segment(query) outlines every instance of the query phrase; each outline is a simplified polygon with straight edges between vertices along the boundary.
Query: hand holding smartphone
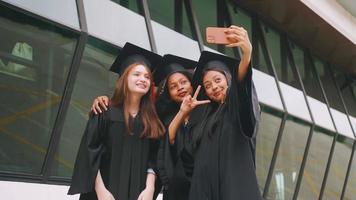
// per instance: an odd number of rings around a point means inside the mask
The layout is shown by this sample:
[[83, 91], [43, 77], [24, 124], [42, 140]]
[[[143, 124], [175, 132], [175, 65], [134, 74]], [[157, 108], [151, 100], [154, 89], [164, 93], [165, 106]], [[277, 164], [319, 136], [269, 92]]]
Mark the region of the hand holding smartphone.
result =
[[226, 36], [225, 30], [227, 30], [230, 28], [216, 27], [207, 27], [206, 30], [206, 40], [208, 43], [215, 44], [229, 44], [231, 43]]

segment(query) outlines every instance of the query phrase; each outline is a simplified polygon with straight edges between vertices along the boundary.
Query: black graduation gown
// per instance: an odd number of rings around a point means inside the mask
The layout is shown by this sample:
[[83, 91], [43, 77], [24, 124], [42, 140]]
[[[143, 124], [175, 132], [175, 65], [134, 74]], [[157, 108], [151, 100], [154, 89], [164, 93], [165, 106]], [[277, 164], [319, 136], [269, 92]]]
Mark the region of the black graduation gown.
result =
[[256, 133], [256, 124], [260, 120], [256, 118], [259, 112], [258, 104], [256, 104], [257, 97], [255, 95], [252, 79], [252, 70], [250, 69], [243, 82], [238, 85], [235, 73], [232, 74], [232, 79], [230, 88], [227, 95], [225, 103], [220, 105], [214, 113], [205, 118], [206, 122], [199, 148], [195, 157], [195, 163], [189, 199], [194, 200], [258, 200], [262, 199], [258, 186], [254, 162], [254, 149], [252, 146]]
[[[193, 139], [191, 133], [192, 128], [197, 124], [196, 118], [193, 113], [190, 116], [189, 122], [186, 124], [182, 124], [178, 130], [176, 135], [175, 142], [172, 146], [169, 142], [168, 130], [164, 139], [161, 140], [160, 148], [158, 155], [158, 163], [159, 171], [162, 182], [164, 186], [163, 195], [163, 200], [187, 200], [189, 196], [190, 184], [194, 166]], [[171, 117], [167, 117], [165, 122], [167, 129], [174, 116], [169, 116]]]
[[81, 194], [80, 199], [91, 200], [97, 199], [94, 187], [97, 174], [99, 169], [106, 188], [112, 193], [115, 199], [124, 200], [137, 200], [140, 193], [144, 190], [146, 185], [147, 169], [152, 167], [156, 172], [156, 158], [159, 145], [159, 141], [157, 140], [140, 137], [143, 129], [143, 123], [139, 114], [131, 122], [133, 123], [132, 134], [127, 134], [125, 124], [124, 116], [122, 107], [109, 107], [108, 111], [98, 115], [92, 114], [88, 121], [87, 126], [80, 145], [74, 169], [71, 186], [67, 194]]

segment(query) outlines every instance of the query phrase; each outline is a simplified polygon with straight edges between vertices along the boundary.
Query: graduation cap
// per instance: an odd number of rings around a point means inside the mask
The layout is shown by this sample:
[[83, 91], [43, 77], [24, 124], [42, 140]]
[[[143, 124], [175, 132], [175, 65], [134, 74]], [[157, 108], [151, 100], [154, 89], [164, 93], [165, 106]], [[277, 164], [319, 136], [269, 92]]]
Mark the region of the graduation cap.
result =
[[169, 54], [167, 54], [163, 56], [163, 61], [159, 68], [156, 70], [155, 77], [155, 83], [159, 83], [166, 78], [172, 74], [178, 72], [183, 74], [191, 78], [192, 74], [193, 73], [189, 71], [192, 70], [196, 67], [197, 63], [197, 62], [192, 60], [177, 56]]
[[128, 67], [133, 64], [138, 62], [139, 63], [144, 64], [153, 72], [156, 67], [160, 65], [162, 61], [162, 57], [159, 55], [147, 50], [137, 46], [128, 42], [124, 44], [124, 46], [120, 53], [115, 60], [110, 69], [110, 71], [120, 74], [122, 74], [126, 69]]
[[203, 76], [204, 71], [208, 69], [211, 69], [220, 70], [224, 72], [226, 71], [230, 73], [230, 74], [235, 73], [238, 67], [240, 60], [223, 55], [207, 51], [203, 51], [199, 59], [196, 70], [195, 71], [193, 79], [194, 81], [194, 86], [196, 87], [201, 84]]

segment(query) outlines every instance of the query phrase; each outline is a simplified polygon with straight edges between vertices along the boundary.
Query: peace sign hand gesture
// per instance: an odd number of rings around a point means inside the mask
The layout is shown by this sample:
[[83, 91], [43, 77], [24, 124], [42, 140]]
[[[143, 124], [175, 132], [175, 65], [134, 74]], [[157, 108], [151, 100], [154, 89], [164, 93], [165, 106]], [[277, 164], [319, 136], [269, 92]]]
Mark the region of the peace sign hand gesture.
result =
[[201, 87], [200, 85], [199, 85], [192, 98], [191, 95], [188, 95], [184, 98], [182, 103], [181, 104], [180, 110], [184, 113], [187, 114], [191, 112], [196, 106], [204, 104], [210, 103], [210, 100], [200, 100], [202, 101], [197, 100], [197, 97], [200, 91]]

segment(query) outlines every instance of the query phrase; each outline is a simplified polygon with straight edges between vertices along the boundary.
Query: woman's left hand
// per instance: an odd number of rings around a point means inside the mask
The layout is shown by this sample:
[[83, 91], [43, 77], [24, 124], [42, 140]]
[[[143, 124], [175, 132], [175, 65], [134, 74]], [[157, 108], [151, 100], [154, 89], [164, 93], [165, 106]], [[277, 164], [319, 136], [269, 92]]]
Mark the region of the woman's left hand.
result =
[[243, 58], [251, 59], [252, 47], [252, 45], [249, 39], [248, 33], [243, 27], [239, 27], [234, 25], [232, 25], [224, 32], [228, 35], [226, 36], [231, 43], [225, 46], [230, 47], [240, 47], [243, 52]]
[[146, 187], [141, 193], [138, 198], [138, 200], [153, 200], [154, 190], [154, 188]]

